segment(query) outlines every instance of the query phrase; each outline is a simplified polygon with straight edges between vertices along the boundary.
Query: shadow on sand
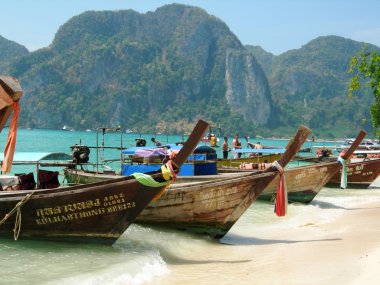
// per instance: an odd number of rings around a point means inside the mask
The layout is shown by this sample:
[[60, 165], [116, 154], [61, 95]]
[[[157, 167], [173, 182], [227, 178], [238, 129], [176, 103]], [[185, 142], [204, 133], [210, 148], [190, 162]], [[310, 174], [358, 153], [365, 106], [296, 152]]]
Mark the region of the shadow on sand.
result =
[[229, 234], [229, 235], [220, 240], [220, 243], [230, 245], [260, 245], [281, 244], [285, 244], [302, 243], [311, 242], [332, 241], [341, 240], [340, 238], [328, 239], [322, 239], [300, 240], [292, 240], [270, 239], [263, 239], [252, 237], [247, 237], [234, 234]]
[[181, 257], [176, 255], [172, 252], [171, 251], [160, 248], [159, 250], [161, 255], [166, 263], [173, 265], [197, 264], [213, 264], [211, 263], [220, 264], [231, 264], [242, 263], [246, 263], [251, 261], [250, 259], [236, 260], [228, 260], [208, 259], [202, 259], [204, 260], [199, 259], [195, 260], [196, 259], [189, 259]]
[[322, 209], [335, 209], [352, 210], [358, 210], [371, 209], [380, 208], [380, 207], [355, 207], [349, 208], [336, 205], [335, 204], [323, 201], [313, 201], [312, 205], [316, 206]]

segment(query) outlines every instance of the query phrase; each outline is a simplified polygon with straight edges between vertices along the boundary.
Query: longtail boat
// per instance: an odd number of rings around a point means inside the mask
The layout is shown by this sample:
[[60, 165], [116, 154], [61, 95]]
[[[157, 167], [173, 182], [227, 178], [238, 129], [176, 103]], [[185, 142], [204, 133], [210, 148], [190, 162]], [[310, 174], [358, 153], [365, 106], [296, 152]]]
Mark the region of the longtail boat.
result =
[[[380, 159], [376, 157], [374, 158], [368, 156], [379, 151], [365, 150], [356, 150], [347, 162], [347, 188], [367, 188], [379, 177], [380, 173]], [[317, 158], [319, 157], [311, 158], [301, 158], [300, 161], [306, 161], [312, 163], [316, 166], [317, 164], [335, 161], [337, 161], [337, 156], [327, 156], [329, 157]], [[336, 187], [340, 185], [342, 169], [335, 173], [327, 182], [325, 186], [328, 187]]]
[[[324, 186], [326, 186], [335, 177], [340, 182], [336, 184], [340, 186], [342, 168], [346, 167], [336, 158], [333, 160], [291, 168], [285, 169], [285, 177], [287, 185], [289, 202], [296, 202], [307, 203], [311, 202]], [[341, 156], [344, 161], [348, 161], [354, 151], [364, 138], [367, 132], [361, 130], [354, 142], [351, 144], [349, 149], [344, 152]], [[259, 199], [271, 200], [276, 191], [275, 179], [265, 190]], [[348, 163], [347, 168], [353, 168], [360, 167], [358, 163]]]
[[[286, 168], [284, 172], [287, 188], [288, 202], [294, 202], [307, 203], [311, 202], [320, 191], [333, 177], [336, 177], [340, 184], [341, 177], [339, 170], [342, 169], [342, 164], [336, 159], [326, 162], [321, 162], [302, 166]], [[278, 177], [275, 177], [257, 199], [271, 201], [275, 198], [277, 193]], [[361, 131], [358, 135], [355, 141], [346, 152], [342, 155], [342, 159], [346, 160], [349, 158], [366, 135], [365, 131]], [[352, 165], [353, 170], [354, 169], [363, 167], [363, 164], [352, 163], [347, 165]], [[227, 168], [218, 170], [226, 172], [236, 171], [235, 169]], [[241, 171], [251, 171], [242, 169]]]
[[[365, 160], [353, 162], [347, 164], [347, 188], [367, 188], [379, 177], [380, 173], [380, 159], [365, 159]], [[341, 177], [341, 170], [334, 174], [331, 179], [327, 182], [326, 187], [336, 187], [340, 185]]]
[[[337, 160], [333, 161], [327, 162], [322, 162], [315, 164], [285, 169], [285, 177], [288, 189], [288, 198], [290, 202], [299, 202], [310, 203], [323, 187], [335, 176], [339, 174], [339, 170], [345, 167]], [[348, 160], [353, 153], [364, 138], [366, 134], [362, 129], [355, 140], [351, 145], [349, 149], [342, 153], [341, 157], [344, 161]], [[276, 191], [275, 185], [275, 181], [273, 181], [264, 192], [261, 198], [264, 199], [270, 199]], [[342, 179], [339, 175], [339, 182]]]
[[[200, 179], [196, 182], [180, 183], [173, 183], [161, 198], [151, 203], [136, 219], [136, 223], [160, 226], [186, 230], [192, 232], [206, 234], [216, 238], [220, 238], [224, 236], [241, 216], [247, 210], [266, 187], [278, 174], [277, 168], [271, 167], [263, 171], [252, 173], [237, 173], [226, 175], [212, 175], [213, 179], [207, 179], [211, 175], [194, 177], [195, 180]], [[285, 152], [277, 162], [283, 169], [297, 152], [311, 132], [308, 128], [301, 126], [292, 140], [288, 145]], [[103, 175], [101, 179], [110, 179], [112, 176], [105, 177]], [[178, 180], [182, 180], [179, 176]]]
[[217, 161], [217, 167], [233, 167], [238, 168], [243, 163], [270, 163], [280, 159], [282, 154], [286, 150], [282, 149], [266, 148], [260, 149], [242, 148], [244, 149], [234, 150], [234, 152], [242, 154], [243, 157], [239, 158], [232, 158], [228, 159], [218, 158]]
[[[141, 181], [137, 176], [128, 176], [102, 182], [61, 188], [8, 191], [0, 191], [0, 237], [42, 239], [64, 241], [112, 244], [118, 239], [141, 212], [153, 199], [158, 197], [172, 181], [171, 176], [175, 175], [179, 168], [196, 145], [209, 124], [200, 120], [185, 145], [177, 155], [170, 163], [174, 169], [172, 174], [165, 166], [157, 172], [146, 174]], [[149, 184], [144, 184], [143, 180], [149, 180]]]
[[[57, 188], [7, 191], [0, 191], [0, 238], [29, 239], [38, 239], [71, 242], [112, 244], [119, 238], [147, 205], [154, 199], [159, 197], [173, 180], [180, 167], [196, 146], [208, 126], [206, 122], [200, 120], [180, 152], [158, 171], [143, 175], [135, 175], [91, 184]], [[11, 177], [5, 175], [0, 178], [9, 181]]]

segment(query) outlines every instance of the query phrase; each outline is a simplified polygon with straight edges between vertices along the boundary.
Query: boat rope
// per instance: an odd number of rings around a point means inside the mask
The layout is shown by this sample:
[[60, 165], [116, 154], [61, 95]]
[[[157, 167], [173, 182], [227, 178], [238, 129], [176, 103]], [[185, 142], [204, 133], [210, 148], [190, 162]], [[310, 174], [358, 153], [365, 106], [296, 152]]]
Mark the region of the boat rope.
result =
[[17, 240], [19, 236], [21, 229], [21, 206], [23, 206], [30, 198], [34, 193], [36, 191], [33, 191], [22, 198], [9, 213], [8, 212], [0, 222], [0, 226], [6, 222], [15, 212], [16, 214], [15, 223], [13, 231], [14, 235], [14, 240]]
[[283, 167], [276, 161], [274, 161], [272, 165], [272, 166], [276, 168], [279, 173], [279, 181], [277, 191], [277, 195], [275, 201], [275, 205], [274, 212], [275, 212], [277, 216], [285, 216], [287, 211], [288, 197], [287, 193], [287, 189], [285, 181], [285, 176]]
[[346, 160], [344, 159], [340, 156], [338, 156], [338, 161], [342, 166], [341, 179], [340, 183], [340, 187], [343, 189], [347, 188], [347, 169]]
[[145, 186], [154, 187], [163, 187], [163, 188], [152, 200], [152, 202], [155, 201], [160, 198], [170, 184], [176, 180], [177, 175], [173, 168], [172, 164], [172, 160], [170, 160], [164, 165], [162, 165], [161, 170], [162, 175], [165, 180], [166, 181], [160, 182], [159, 182], [153, 179], [151, 175], [146, 174], [142, 173], [135, 173], [131, 175], [141, 184]]

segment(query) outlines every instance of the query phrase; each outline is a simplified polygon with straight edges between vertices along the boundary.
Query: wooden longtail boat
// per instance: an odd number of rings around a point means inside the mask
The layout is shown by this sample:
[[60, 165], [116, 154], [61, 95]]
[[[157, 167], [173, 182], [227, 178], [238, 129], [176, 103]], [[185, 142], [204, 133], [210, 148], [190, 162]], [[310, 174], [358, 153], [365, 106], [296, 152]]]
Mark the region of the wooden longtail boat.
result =
[[270, 163], [275, 161], [281, 158], [283, 151], [282, 149], [259, 149], [261, 150], [253, 149], [243, 149], [239, 150], [234, 151], [246, 154], [256, 154], [260, 153], [260, 155], [256, 155], [249, 157], [234, 158], [226, 159], [218, 158], [217, 162], [217, 166], [220, 167], [233, 167], [238, 168], [241, 164], [242, 163]]
[[[307, 165], [296, 167], [286, 168], [284, 172], [288, 195], [288, 202], [310, 203], [319, 192], [332, 178], [336, 176], [340, 184], [340, 178], [339, 171], [342, 167], [336, 158], [335, 160], [328, 162], [323, 162]], [[265, 189], [257, 199], [270, 201], [273, 200], [277, 192], [278, 178], [277, 176]], [[355, 150], [357, 146], [365, 136], [365, 132], [361, 131], [356, 139], [356, 143], [351, 145], [350, 149], [347, 150], [342, 159], [347, 159]], [[353, 168], [362, 167], [363, 164], [359, 164], [350, 164]], [[232, 170], [230, 169], [224, 169], [224, 173]]]
[[[241, 216], [251, 205], [265, 188], [277, 175], [277, 171], [273, 168], [269, 168], [260, 173], [241, 173], [235, 177], [222, 178], [218, 180], [197, 183], [173, 184], [168, 192], [159, 199], [148, 206], [135, 221], [138, 223], [165, 226], [209, 235], [216, 238], [220, 238], [224, 236]], [[310, 130], [303, 126], [301, 126], [285, 152], [278, 162], [284, 168], [291, 158], [295, 155], [310, 133]]]
[[[357, 149], [348, 161], [347, 166], [347, 188], [367, 188], [379, 177], [380, 173], [380, 158], [365, 158], [358, 156], [358, 154], [367, 153], [371, 153], [374, 151], [357, 151]], [[341, 170], [334, 174], [325, 186], [330, 187], [336, 187], [340, 185], [341, 174]], [[337, 157], [333, 156], [329, 156], [321, 159], [317, 158], [312, 159], [307, 157], [305, 160], [316, 163], [312, 165], [329, 162], [336, 161]], [[302, 158], [301, 161], [305, 161]]]
[[[364, 160], [355, 162], [347, 164], [347, 176], [348, 188], [367, 188], [379, 177], [380, 173], [380, 159], [372, 159], [370, 160], [366, 159]], [[341, 170], [339, 171], [329, 180], [326, 186], [331, 187], [336, 187], [340, 185]]]
[[[241, 216], [251, 205], [270, 182], [277, 176], [278, 172], [273, 168], [269, 168], [259, 173], [238, 173], [226, 175], [212, 175], [213, 179], [202, 178], [202, 175], [193, 179], [201, 179], [201, 182], [177, 183], [172, 184], [164, 195], [159, 199], [149, 205], [137, 218], [135, 222], [144, 224], [162, 226], [190, 231], [192, 232], [206, 234], [216, 238], [220, 238], [224, 236]], [[278, 162], [283, 168], [287, 164], [300, 148], [311, 131], [302, 125], [293, 139], [289, 144], [286, 151], [282, 156]], [[107, 178], [103, 176], [102, 179], [110, 179], [111, 175]]]
[[[148, 174], [142, 178], [151, 179], [147, 184], [138, 176], [129, 176], [107, 181], [85, 185], [50, 189], [42, 189], [7, 191], [0, 191], [0, 238], [13, 238], [53, 240], [59, 241], [82, 242], [113, 244], [124, 232], [140, 213], [155, 197], [159, 197], [163, 192], [183, 163], [196, 146], [208, 126], [206, 122], [200, 120], [182, 149], [168, 164], [158, 171]], [[10, 114], [3, 112], [0, 122]]]
[[[339, 170], [343, 168], [336, 158], [334, 161], [326, 162], [322, 162], [314, 164], [291, 168], [287, 168], [285, 171], [285, 177], [287, 185], [289, 203], [290, 202], [310, 203], [319, 192], [334, 176], [338, 176], [339, 184], [340, 180]], [[274, 179], [271, 183], [265, 190], [259, 198], [267, 200], [271, 200], [276, 193], [276, 186], [278, 182], [278, 179]], [[364, 138], [366, 134], [363, 130], [358, 135], [355, 141], [345, 153], [342, 157], [345, 161], [349, 158]]]

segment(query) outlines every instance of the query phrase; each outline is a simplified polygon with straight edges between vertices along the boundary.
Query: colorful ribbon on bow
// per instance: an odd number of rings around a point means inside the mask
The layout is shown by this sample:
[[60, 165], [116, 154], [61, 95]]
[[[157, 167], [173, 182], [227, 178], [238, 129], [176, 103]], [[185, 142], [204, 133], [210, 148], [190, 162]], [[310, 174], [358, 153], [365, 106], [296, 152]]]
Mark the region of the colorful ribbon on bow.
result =
[[135, 173], [131, 175], [140, 183], [145, 186], [154, 187], [163, 187], [163, 189], [158, 193], [155, 196], [152, 200], [152, 202], [155, 201], [160, 198], [170, 184], [176, 180], [177, 175], [173, 168], [171, 159], [166, 164], [161, 166], [161, 171], [162, 175], [165, 180], [164, 182], [159, 182], [153, 179], [151, 175], [146, 174], [142, 173]]
[[347, 188], [347, 169], [346, 160], [339, 156], [338, 159], [338, 161], [342, 166], [341, 178], [340, 187], [343, 189]]
[[288, 198], [287, 189], [285, 181], [285, 176], [283, 167], [276, 161], [274, 161], [272, 165], [276, 168], [279, 173], [279, 181], [277, 190], [277, 194], [275, 204], [275, 212], [277, 216], [285, 216], [287, 211]]
[[7, 107], [12, 106], [14, 112], [12, 118], [9, 128], [8, 137], [6, 145], [4, 152], [4, 160], [2, 166], [2, 172], [5, 174], [10, 172], [12, 167], [13, 159], [15, 150], [17, 134], [18, 124], [18, 120], [20, 109], [18, 101], [13, 101], [13, 99], [6, 93], [4, 89], [0, 85], [0, 98], [2, 102], [1, 107]]

